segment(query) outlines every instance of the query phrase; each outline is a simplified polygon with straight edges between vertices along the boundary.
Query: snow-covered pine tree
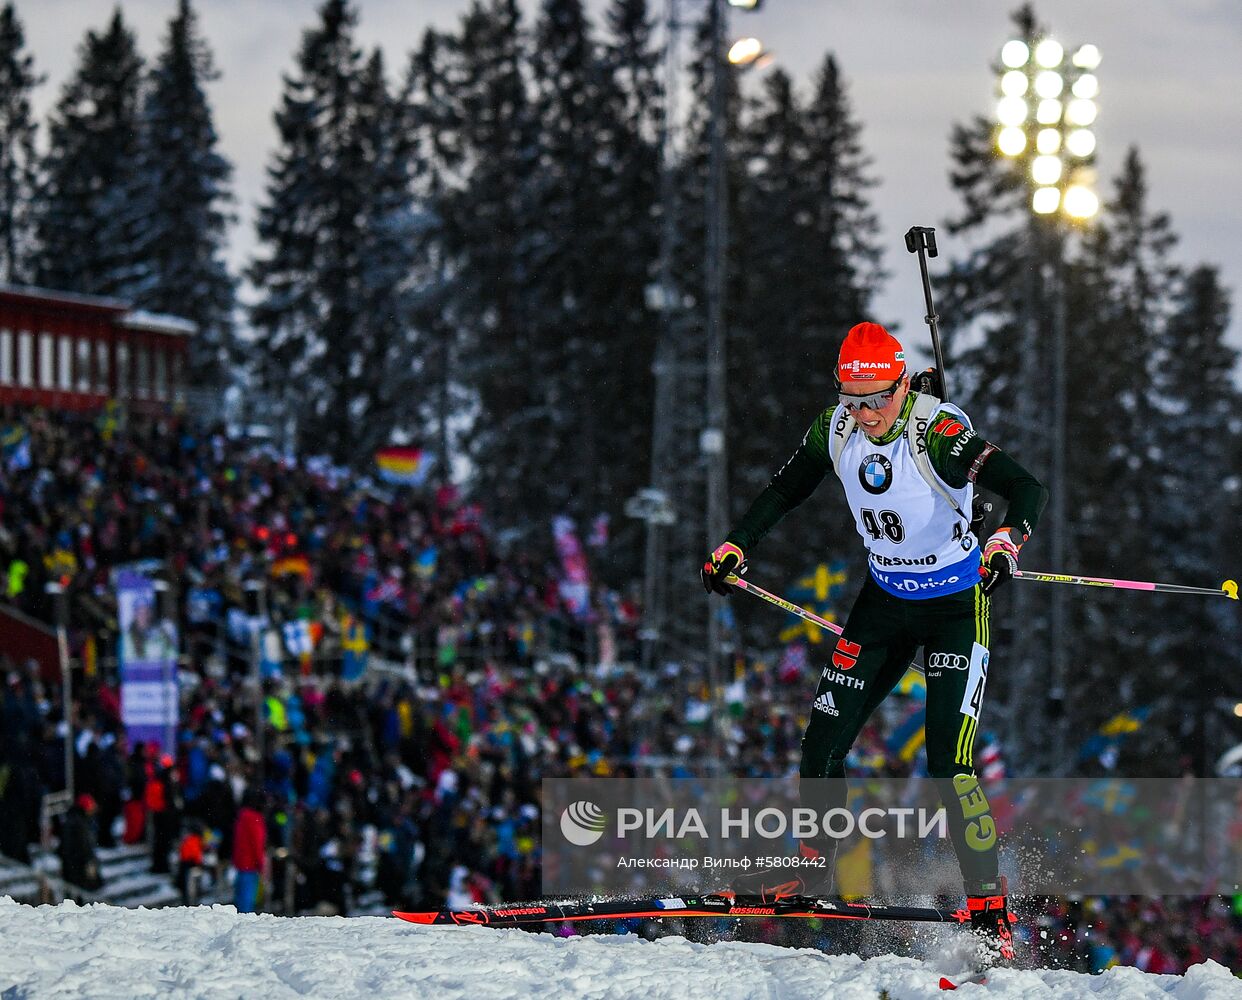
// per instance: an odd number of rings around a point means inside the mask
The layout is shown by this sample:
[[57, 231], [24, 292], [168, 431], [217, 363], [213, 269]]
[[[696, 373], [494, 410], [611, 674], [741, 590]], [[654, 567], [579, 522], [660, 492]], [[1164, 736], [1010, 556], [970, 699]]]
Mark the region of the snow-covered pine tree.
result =
[[534, 265], [539, 280], [531, 285], [532, 314], [529, 366], [542, 376], [533, 404], [527, 472], [541, 468], [535, 510], [591, 515], [606, 501], [619, 507], [628, 496], [618, 487], [619, 473], [629, 463], [642, 464], [642, 477], [626, 476], [627, 486], [645, 478], [646, 467], [619, 428], [613, 428], [607, 401], [624, 391], [621, 355], [630, 347], [622, 342], [612, 285], [618, 274], [618, 255], [604, 222], [609, 216], [606, 200], [611, 175], [603, 151], [613, 145], [620, 129], [612, 81], [602, 61], [581, 0], [544, 0], [536, 26], [532, 64], [538, 127], [539, 169], [535, 176], [536, 234]]
[[[403, 329], [405, 282], [381, 291], [379, 284], [411, 265], [412, 246], [408, 240], [408, 207], [401, 202], [405, 171], [375, 137], [395, 111], [375, 94], [375, 60], [367, 67], [353, 37], [357, 14], [348, 0], [326, 0], [319, 10], [319, 23], [304, 33], [295, 73], [287, 76], [281, 105], [275, 116], [281, 144], [268, 171], [267, 200], [261, 205], [256, 227], [262, 248], [248, 272], [259, 296], [250, 313], [260, 337], [256, 354], [256, 383], [296, 419], [302, 447], [329, 452], [340, 460], [359, 461], [369, 448], [386, 440], [398, 416], [396, 386], [402, 384], [412, 362], [394, 346], [395, 329]], [[395, 365], [382, 379], [376, 374], [383, 365]]]
[[[1154, 393], [1158, 354], [1178, 277], [1169, 254], [1176, 240], [1167, 215], [1150, 208], [1144, 170], [1136, 149], [1128, 153], [1100, 219], [1087, 237], [1069, 280], [1080, 285], [1069, 324], [1072, 355], [1068, 364], [1066, 468], [1073, 471], [1066, 484], [1074, 569], [1088, 574], [1146, 580], [1168, 578], [1167, 552], [1177, 541], [1161, 536], [1158, 455], [1170, 443]], [[1176, 632], [1186, 624], [1183, 615], [1160, 615], [1164, 603], [1156, 594], [1138, 604], [1134, 594], [1092, 591], [1070, 602], [1073, 648], [1092, 650], [1091, 660], [1073, 673], [1068, 705], [1081, 706], [1089, 732], [1123, 706], [1162, 697], [1180, 668], [1165, 657]], [[1194, 616], [1202, 609], [1181, 600], [1178, 611]]]
[[194, 386], [218, 386], [226, 379], [233, 350], [233, 316], [235, 288], [224, 259], [227, 230], [232, 218], [228, 213], [232, 167], [218, 151], [217, 136], [205, 86], [219, 76], [189, 0], [180, 0], [177, 12], [169, 24], [164, 46], [151, 72], [143, 107], [139, 168], [132, 208], [134, 246], [145, 267], [127, 293], [143, 308], [184, 316], [197, 324], [199, 330], [191, 345], [189, 377]]
[[660, 149], [659, 138], [664, 100], [658, 73], [661, 52], [654, 42], [651, 10], [647, 0], [612, 0], [604, 13], [606, 28], [601, 52], [606, 82], [605, 94], [616, 106], [607, 112], [614, 127], [603, 135], [606, 178], [599, 225], [613, 278], [604, 288], [603, 309], [612, 316], [616, 328], [604, 362], [608, 375], [594, 383], [609, 417], [611, 443], [606, 447], [622, 458], [609, 469], [612, 476], [599, 508], [610, 512], [617, 530], [609, 561], [620, 577], [640, 572], [641, 543], [636, 533], [641, 524], [623, 516], [623, 502], [650, 479], [654, 379], [651, 374], [661, 318], [648, 307], [647, 288], [656, 277], [659, 246]]
[[540, 518], [527, 522], [537, 530], [548, 513], [523, 499], [540, 484], [529, 482], [524, 460], [543, 446], [542, 417], [534, 402], [548, 371], [534, 362], [528, 290], [539, 278], [531, 263], [531, 248], [539, 240], [531, 182], [538, 167], [533, 110], [528, 92], [527, 39], [517, 0], [477, 0], [468, 10], [453, 41], [449, 96], [460, 131], [454, 181], [446, 185], [440, 204], [445, 247], [458, 273], [454, 302], [462, 333], [458, 365], [477, 398], [476, 422], [468, 443], [480, 489], [507, 518]]
[[[800, 438], [813, 416], [834, 401], [834, 363], [838, 344], [850, 325], [870, 318], [869, 303], [880, 278], [879, 249], [874, 242], [875, 219], [868, 200], [868, 162], [836, 60], [828, 54], [813, 81], [809, 100], [800, 97], [792, 79], [780, 69], [768, 72], [756, 98], [748, 102], [739, 144], [748, 169], [738, 193], [734, 248], [737, 271], [729, 279], [743, 290], [736, 300], [730, 335], [730, 368], [738, 373], [729, 405], [739, 416], [730, 443], [731, 484], [737, 505], [749, 502]], [[788, 529], [770, 536], [755, 557], [774, 572], [804, 572], [818, 562], [845, 559], [857, 565], [857, 547], [849, 515], [841, 504], [820, 499], [792, 515]], [[814, 555], [807, 554], [807, 539], [814, 539]]]
[[[1150, 458], [1153, 469], [1145, 488], [1152, 501], [1147, 528], [1161, 579], [1212, 588], [1237, 569], [1224, 554], [1237, 551], [1237, 503], [1242, 486], [1236, 461], [1242, 439], [1241, 397], [1232, 379], [1239, 353], [1226, 342], [1231, 307], [1216, 268], [1200, 264], [1179, 281], [1154, 351], [1153, 390], [1146, 411], [1155, 432]], [[1194, 746], [1196, 771], [1203, 777], [1211, 776], [1211, 763], [1232, 745], [1212, 721], [1220, 712], [1214, 700], [1230, 692], [1227, 665], [1234, 662], [1239, 637], [1237, 608], [1222, 600], [1154, 595], [1157, 599], [1145, 620], [1158, 623], [1159, 648], [1152, 650], [1152, 660], [1161, 666], [1153, 689], [1169, 697], [1170, 718], [1178, 721], [1186, 746]]]
[[[1030, 190], [1023, 163], [1000, 156], [995, 145], [995, 125], [981, 115], [953, 127], [950, 136], [950, 182], [962, 205], [941, 234], [942, 260], [949, 259], [948, 270], [936, 269], [936, 303], [953, 401], [965, 407], [977, 429], [1046, 482], [1051, 474], [1050, 436], [1045, 428], [1052, 402], [1051, 355], [1055, 299], [1053, 262], [1061, 251], [1061, 219], [1031, 214]], [[1048, 627], [1051, 596], [1047, 588], [1019, 584], [998, 597], [991, 633], [1012, 669], [995, 672], [988, 699], [1011, 710], [1006, 723], [1015, 756], [1038, 768], [1047, 733], [1048, 685], [1035, 680], [1050, 662]], [[1049, 565], [1050, 514], [1022, 552], [1024, 565], [1037, 568]], [[1027, 3], [1013, 13], [1014, 37], [1033, 45], [1045, 32]], [[1073, 331], [1081, 318], [1071, 305], [1068, 324]], [[1062, 639], [1077, 650], [1077, 635]], [[1092, 348], [1074, 338], [1075, 349]], [[1072, 566], [1080, 565], [1070, 544]], [[1079, 513], [1071, 499], [1066, 510]]]
[[38, 159], [35, 143], [37, 128], [31, 109], [31, 95], [44, 78], [35, 73], [33, 57], [25, 48], [24, 30], [11, 0], [0, 9], [0, 282], [27, 283], [32, 279], [30, 258], [33, 250], [33, 207], [38, 181]]
[[[781, 451], [790, 450], [806, 428], [816, 403], [825, 404], [828, 395], [813, 390], [815, 361], [823, 362], [832, 354], [828, 339], [820, 335], [821, 357], [809, 354], [800, 315], [816, 276], [808, 256], [812, 208], [819, 194], [806, 186], [806, 121], [791, 78], [782, 69], [773, 69], [764, 77], [759, 95], [746, 100], [735, 152], [747, 165], [747, 172], [732, 194], [730, 288], [735, 289], [729, 319], [730, 414], [735, 415], [729, 450], [730, 486], [736, 505], [746, 505], [771, 477]], [[765, 544], [764, 552], [771, 557], [778, 547]], [[831, 365], [821, 364], [824, 374], [831, 379]]]
[[451, 92], [451, 74], [456, 56], [453, 37], [429, 28], [417, 48], [411, 54], [399, 103], [404, 119], [402, 131], [409, 141], [408, 158], [415, 209], [413, 231], [415, 258], [410, 307], [412, 322], [422, 337], [421, 359], [430, 391], [424, 397], [420, 422], [434, 436], [437, 474], [442, 483], [450, 481], [457, 444], [450, 427], [456, 414], [470, 412], [473, 400], [457, 368], [468, 326], [462, 319], [461, 269], [449, 245], [449, 198], [461, 160], [461, 124]]
[[360, 305], [361, 363], [349, 401], [353, 429], [367, 451], [385, 443], [392, 428], [421, 437], [423, 421], [417, 401], [425, 394], [420, 390], [429, 383], [422, 344], [413, 319], [412, 303], [417, 294], [415, 264], [419, 249], [418, 218], [411, 195], [415, 136], [408, 130], [405, 104], [388, 91], [383, 54], [378, 48], [373, 51], [360, 74], [357, 99], [357, 129], [365, 165], [362, 207], [357, 228], [357, 261]]
[[128, 204], [134, 192], [139, 150], [141, 90], [144, 66], [136, 42], [118, 7], [104, 32], [88, 31], [78, 51], [79, 62], [51, 115], [36, 226], [37, 238], [36, 282], [46, 287], [89, 294], [125, 295], [144, 268], [133, 244]]
[[[812, 215], [809, 256], [816, 280], [808, 283], [808, 301], [801, 306], [809, 344], [820, 345], [824, 334], [837, 333], [870, 313], [871, 301], [885, 276], [881, 263], [883, 252], [875, 236], [879, 223], [868, 193], [878, 183], [870, 171], [871, 161], [862, 144], [862, 128], [852, 109], [843, 75], [833, 54], [826, 55], [814, 80], [812, 98], [806, 110], [806, 183], [815, 194]], [[831, 373], [817, 369], [817, 391], [829, 392], [832, 385]]]
[[[946, 274], [937, 275], [937, 305], [954, 400], [968, 405], [974, 422], [1038, 473], [1044, 456], [1035, 454], [1040, 438], [1031, 418], [1039, 405], [1033, 394], [1047, 379], [1032, 384], [1031, 372], [1047, 372], [1045, 340], [1037, 331], [1051, 326], [1051, 299], [1040, 266], [1054, 223], [1032, 217], [1029, 206], [1030, 193], [1021, 164], [997, 155], [993, 124], [981, 115], [953, 127], [950, 139], [950, 183], [962, 202], [961, 211], [946, 225], [949, 236], [980, 239], [967, 258], [953, 260]], [[1014, 13], [1014, 37], [1032, 42], [1043, 32], [1027, 4]], [[1035, 404], [1024, 408], [1015, 403], [1023, 394]], [[965, 240], [941, 240], [952, 248]], [[1014, 352], [1021, 354], [1021, 364], [1015, 364]]]

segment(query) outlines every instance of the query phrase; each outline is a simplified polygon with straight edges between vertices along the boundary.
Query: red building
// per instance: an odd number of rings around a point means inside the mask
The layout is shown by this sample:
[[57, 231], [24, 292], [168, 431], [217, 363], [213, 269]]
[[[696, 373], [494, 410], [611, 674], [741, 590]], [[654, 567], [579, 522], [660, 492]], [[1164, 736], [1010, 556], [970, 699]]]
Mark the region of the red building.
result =
[[197, 330], [194, 324], [181, 318], [133, 310], [128, 303], [114, 299], [0, 284], [0, 404], [18, 403], [62, 410], [100, 408], [109, 398], [123, 401], [132, 412], [164, 410], [183, 399], [190, 339]]

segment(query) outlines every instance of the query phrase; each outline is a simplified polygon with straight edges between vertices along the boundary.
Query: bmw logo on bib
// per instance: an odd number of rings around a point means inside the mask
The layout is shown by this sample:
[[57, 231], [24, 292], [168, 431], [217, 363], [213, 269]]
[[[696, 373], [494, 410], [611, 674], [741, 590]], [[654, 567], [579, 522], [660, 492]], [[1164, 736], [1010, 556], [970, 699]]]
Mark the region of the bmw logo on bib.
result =
[[871, 454], [864, 459], [859, 470], [859, 478], [862, 486], [869, 493], [875, 495], [884, 493], [892, 483], [892, 465], [888, 458], [881, 454]]

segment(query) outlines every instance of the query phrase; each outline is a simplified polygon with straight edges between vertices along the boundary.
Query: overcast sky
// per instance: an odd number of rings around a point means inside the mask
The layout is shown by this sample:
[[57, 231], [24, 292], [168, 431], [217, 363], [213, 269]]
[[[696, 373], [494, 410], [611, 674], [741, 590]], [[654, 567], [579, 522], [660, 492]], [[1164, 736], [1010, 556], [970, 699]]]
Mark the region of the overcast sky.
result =
[[[829, 50], [838, 56], [880, 185], [873, 193], [890, 277], [877, 304], [876, 320], [900, 320], [913, 348], [922, 334], [923, 305], [915, 258], [905, 253], [901, 236], [911, 224], [939, 226], [957, 207], [948, 183], [948, 137], [952, 124], [977, 113], [990, 114], [994, 101], [990, 64], [1009, 35], [1009, 14], [1018, 0], [767, 0], [759, 13], [733, 13], [731, 35], [756, 34], [803, 86]], [[1217, 263], [1236, 300], [1230, 340], [1242, 348], [1239, 291], [1242, 286], [1242, 99], [1242, 0], [1040, 0], [1036, 15], [1068, 49], [1089, 41], [1100, 47], [1099, 192], [1105, 197], [1127, 147], [1138, 145], [1148, 169], [1152, 207], [1169, 211], [1182, 241], [1176, 255], [1182, 263]], [[234, 163], [240, 220], [233, 234], [232, 261], [243, 261], [253, 246], [252, 220], [276, 137], [271, 117], [303, 30], [315, 23], [318, 0], [196, 0], [202, 26], [223, 77], [210, 90], [223, 153]], [[86, 29], [104, 27], [116, 0], [16, 0], [38, 70], [49, 77], [36, 98], [40, 115], [56, 100]], [[400, 68], [426, 26], [453, 27], [467, 5], [465, 0], [358, 0], [360, 43], [383, 46], [391, 69]], [[176, 0], [124, 0], [121, 6], [148, 59], [158, 51]], [[942, 255], [965, 251], [942, 233]], [[703, 0], [679, 0], [687, 12], [702, 9]], [[593, 10], [603, 10], [604, 0], [587, 0]]]

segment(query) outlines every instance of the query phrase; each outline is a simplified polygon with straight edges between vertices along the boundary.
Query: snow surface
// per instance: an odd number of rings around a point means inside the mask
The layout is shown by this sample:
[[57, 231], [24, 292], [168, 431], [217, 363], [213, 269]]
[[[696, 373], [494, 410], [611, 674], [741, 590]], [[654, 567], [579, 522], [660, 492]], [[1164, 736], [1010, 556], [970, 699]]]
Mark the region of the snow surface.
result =
[[654, 1000], [768, 1000], [876, 1000], [884, 990], [892, 1000], [923, 998], [1054, 998], [1214, 1000], [1242, 996], [1242, 981], [1212, 961], [1193, 968], [1183, 977], [1155, 976], [1122, 967], [1094, 977], [1067, 972], [996, 970], [986, 985], [965, 985], [954, 995], [938, 990], [940, 971], [930, 963], [891, 955], [867, 960], [747, 943], [695, 944], [674, 936], [651, 942], [631, 936], [595, 935], [575, 938], [475, 927], [422, 927], [388, 918], [286, 918], [237, 914], [231, 906], [129, 910], [101, 905], [26, 906], [0, 898], [0, 997], [7, 1000], [43, 998], [249, 997], [385, 998], [456, 1000], [642, 997]]

